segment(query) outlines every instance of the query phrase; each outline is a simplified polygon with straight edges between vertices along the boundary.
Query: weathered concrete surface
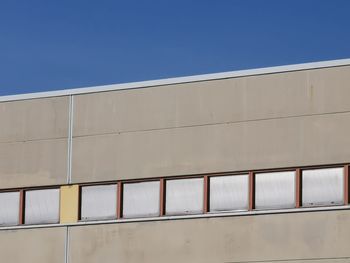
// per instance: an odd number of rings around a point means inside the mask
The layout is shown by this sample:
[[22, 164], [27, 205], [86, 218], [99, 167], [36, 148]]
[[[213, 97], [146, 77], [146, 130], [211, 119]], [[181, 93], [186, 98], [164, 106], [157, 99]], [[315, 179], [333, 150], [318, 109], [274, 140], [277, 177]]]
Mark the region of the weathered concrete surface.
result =
[[308, 259], [325, 262], [350, 262], [346, 257], [350, 257], [349, 243], [350, 239], [350, 211], [333, 211], [331, 212], [322, 212], [266, 215], [220, 218], [198, 219], [105, 225], [88, 226], [71, 228], [70, 251], [70, 263], [120, 262], [129, 263], [149, 262], [156, 263], [171, 262], [198, 263], [263, 261], [270, 262], [275, 261], [293, 260], [304, 263]]
[[0, 121], [1, 125], [0, 134], [0, 142], [12, 142], [49, 139], [63, 138], [68, 136], [68, 119], [69, 103], [67, 95], [66, 97], [58, 97], [39, 99], [28, 100], [8, 102], [0, 102]]
[[8, 102], [0, 102], [0, 121], [1, 125], [0, 132], [0, 189], [16, 187], [31, 186], [39, 186], [51, 184], [60, 184], [66, 182], [68, 152], [67, 143], [68, 145], [69, 103], [68, 96], [64, 97], [58, 97], [28, 100]]
[[64, 263], [65, 253], [65, 235], [66, 231], [65, 228], [53, 228], [49, 229], [32, 229], [22, 230], [0, 231], [0, 261], [4, 263], [22, 263], [26, 262], [31, 263], [31, 262], [40, 263]]
[[171, 85], [142, 89], [106, 92], [75, 96], [74, 115], [74, 136], [81, 136], [120, 132], [170, 128], [218, 123], [239, 122], [252, 120], [327, 113], [349, 111], [350, 107], [348, 99], [350, 95], [349, 85], [350, 81], [350, 66], [345, 67], [339, 67], [245, 77], [221, 80], [205, 81], [193, 83]]
[[[73, 158], [73, 180], [76, 182], [148, 177], [277, 167], [328, 163], [348, 161], [349, 151], [349, 120], [346, 112], [350, 111], [349, 96], [350, 66], [245, 77], [166, 86], [135, 90], [107, 92], [75, 96]], [[0, 103], [0, 120], [2, 124], [0, 131], [0, 188], [65, 183], [67, 168], [67, 147], [62, 140], [67, 140], [69, 102], [67, 97], [61, 97]]]
[[22, 142], [4, 143], [0, 143], [0, 189], [8, 188], [30, 186], [37, 186], [61, 184], [65, 184], [67, 176], [67, 158], [68, 152], [67, 143], [67, 139], [56, 139], [52, 140], [43, 140]]
[[[73, 182], [83, 182], [193, 174], [349, 162], [350, 150], [350, 66], [322, 69], [183, 84], [135, 90], [107, 92], [74, 96]], [[163, 262], [209, 262], [313, 262], [342, 263], [349, 262], [350, 224], [350, 211], [301, 213], [167, 221], [71, 227], [69, 263], [110, 262]], [[16, 187], [65, 184], [68, 159], [68, 96], [24, 101], [0, 103], [0, 189]], [[0, 262], [64, 262], [65, 229], [61, 228], [0, 231]]]
[[319, 115], [235, 123], [149, 131], [82, 137], [73, 138], [73, 182], [79, 182], [152, 177], [215, 172], [238, 171], [243, 170], [294, 166], [348, 162], [350, 154], [350, 113]]

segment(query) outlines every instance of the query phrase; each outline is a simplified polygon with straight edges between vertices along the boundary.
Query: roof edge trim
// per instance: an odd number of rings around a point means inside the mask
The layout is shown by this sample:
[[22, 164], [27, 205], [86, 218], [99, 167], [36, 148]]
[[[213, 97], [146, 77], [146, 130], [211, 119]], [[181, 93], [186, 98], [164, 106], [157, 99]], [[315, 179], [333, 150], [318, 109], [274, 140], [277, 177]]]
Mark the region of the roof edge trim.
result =
[[241, 77], [259, 75], [278, 73], [324, 68], [344, 66], [350, 65], [350, 59], [340, 59], [338, 60], [334, 60], [288, 65], [243, 70], [215, 73], [197, 75], [153, 80], [116, 84], [68, 89], [44, 92], [0, 96], [0, 102], [23, 100], [53, 97], [75, 95], [120, 90], [135, 89], [169, 85], [203, 81], [215, 80]]

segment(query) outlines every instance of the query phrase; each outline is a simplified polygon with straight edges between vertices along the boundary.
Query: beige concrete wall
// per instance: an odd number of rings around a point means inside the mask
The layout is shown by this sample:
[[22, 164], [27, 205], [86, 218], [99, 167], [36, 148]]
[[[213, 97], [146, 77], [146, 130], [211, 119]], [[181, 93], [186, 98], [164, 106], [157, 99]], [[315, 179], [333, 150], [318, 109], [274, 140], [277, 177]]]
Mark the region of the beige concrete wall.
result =
[[[191, 83], [141, 89], [98, 93], [75, 96], [74, 114], [73, 165], [73, 182], [79, 182], [162, 176], [288, 166], [318, 164], [348, 161], [348, 120], [346, 114], [350, 109], [349, 99], [350, 66], [312, 70]], [[0, 188], [66, 183], [67, 157], [68, 116], [69, 104], [68, 97], [38, 99], [0, 103], [0, 120], [2, 124], [0, 131]]]
[[120, 179], [141, 178], [212, 172], [237, 171], [241, 170], [283, 167], [316, 164], [329, 164], [349, 161], [350, 151], [350, 112], [340, 114], [334, 114], [265, 120], [249, 122], [213, 125], [174, 129], [82, 137], [74, 138], [73, 167], [73, 182]]
[[350, 254], [349, 246], [350, 240], [350, 211], [333, 211], [331, 212], [322, 212], [266, 215], [219, 218], [181, 220], [136, 223], [75, 227], [70, 229], [70, 263], [117, 262], [133, 263], [146, 262], [158, 263], [168, 262], [199, 263], [264, 261], [269, 262], [276, 260], [288, 260], [304, 262], [308, 259], [325, 262], [349, 262]]
[[68, 118], [69, 104], [68, 97], [58, 97], [54, 98], [37, 99], [0, 103], [0, 121], [1, 125], [0, 134], [0, 189], [6, 188], [28, 186], [39, 186], [49, 184], [60, 184], [66, 182], [67, 172], [67, 158]]
[[[228, 217], [146, 222], [95, 225], [70, 227], [68, 255], [68, 263], [122, 262], [129, 263], [148, 262], [152, 263], [175, 262], [191, 263], [240, 262], [313, 262], [342, 263], [349, 262], [350, 256], [349, 244], [350, 240], [350, 211], [331, 211]], [[28, 229], [0, 231], [0, 248], [1, 262], [18, 263], [28, 262], [47, 263], [65, 262], [66, 229], [62, 228]]]
[[57, 97], [7, 102], [0, 102], [0, 119], [1, 123], [0, 136], [0, 142], [10, 142], [34, 140], [52, 139], [63, 138], [67, 137], [68, 127], [68, 113], [69, 107], [68, 96], [64, 97]]
[[22, 230], [0, 231], [0, 262], [7, 263], [22, 263], [26, 262], [31, 263], [65, 263], [65, 236], [66, 232], [65, 228], [52, 228], [50, 229], [32, 229]]
[[[74, 125], [72, 177], [74, 183], [82, 182], [192, 174], [332, 163], [349, 162], [350, 150], [350, 67], [331, 68], [174, 85], [135, 90], [107, 92], [74, 96]], [[110, 262], [170, 262], [286, 262], [350, 262], [350, 211], [301, 213], [181, 220], [70, 227], [69, 263]], [[52, 98], [0, 103], [0, 189], [16, 187], [62, 184], [66, 183], [68, 156], [68, 118], [69, 104], [68, 97]], [[0, 262], [65, 262], [65, 228], [0, 231]]]
[[221, 123], [249, 121], [253, 120], [294, 116], [329, 113], [333, 112], [350, 111], [348, 100], [350, 93], [349, 85], [350, 81], [350, 67], [331, 68], [263, 75], [220, 80], [205, 81], [193, 83], [171, 85], [142, 89], [106, 92], [97, 93], [75, 96], [74, 115], [74, 136], [84, 136], [100, 134], [148, 130]]
[[0, 143], [0, 188], [6, 188], [32, 186], [37, 186], [61, 184], [66, 183], [67, 171], [67, 139], [55, 139], [53, 140], [43, 140], [23, 142], [4, 143]]
[[274, 74], [166, 86], [144, 89], [107, 92], [75, 96], [74, 113], [73, 164], [73, 182], [138, 178], [227, 171], [348, 162], [350, 150], [349, 98], [350, 66]]

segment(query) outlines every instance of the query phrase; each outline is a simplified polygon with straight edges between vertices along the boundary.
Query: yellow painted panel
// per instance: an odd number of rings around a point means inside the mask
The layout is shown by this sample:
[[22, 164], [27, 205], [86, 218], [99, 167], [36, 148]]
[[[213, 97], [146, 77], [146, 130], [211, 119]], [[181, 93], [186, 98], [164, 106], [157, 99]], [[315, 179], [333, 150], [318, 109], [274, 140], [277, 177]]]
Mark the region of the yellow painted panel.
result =
[[79, 198], [79, 185], [71, 185], [69, 186], [63, 186], [61, 187], [60, 196], [60, 223], [73, 223], [78, 221]]

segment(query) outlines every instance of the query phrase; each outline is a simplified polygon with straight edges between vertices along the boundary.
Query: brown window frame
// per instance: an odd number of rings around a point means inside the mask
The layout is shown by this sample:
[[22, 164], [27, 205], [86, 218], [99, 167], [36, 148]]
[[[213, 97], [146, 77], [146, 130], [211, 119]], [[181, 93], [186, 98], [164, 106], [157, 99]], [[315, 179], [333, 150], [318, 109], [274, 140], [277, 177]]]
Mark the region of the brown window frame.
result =
[[[160, 182], [160, 194], [159, 217], [172, 216], [166, 214], [166, 181], [175, 180], [201, 178], [203, 179], [203, 210], [201, 214], [205, 214], [210, 213], [210, 178], [218, 176], [230, 176], [248, 174], [249, 182], [249, 196], [248, 211], [255, 211], [255, 177], [257, 173], [291, 171], [295, 171], [296, 175], [295, 186], [295, 208], [304, 208], [302, 205], [302, 172], [311, 169], [319, 169], [343, 167], [344, 169], [344, 206], [348, 206], [350, 201], [349, 183], [350, 165], [349, 163], [339, 163], [341, 164], [301, 166], [297, 167], [275, 168], [236, 171], [232, 172], [208, 173], [201, 174], [179, 175], [163, 177], [143, 178], [139, 179], [115, 180], [96, 182], [78, 183], [79, 187], [79, 197], [78, 222], [82, 221], [86, 222], [86, 220], [81, 220], [82, 198], [82, 187], [88, 186], [107, 185], [116, 184], [117, 190], [117, 195], [116, 218], [107, 220], [118, 220], [123, 219], [123, 199], [124, 195], [123, 190], [124, 183], [132, 183], [158, 181]], [[19, 213], [18, 226], [27, 225], [25, 222], [25, 197], [27, 191], [38, 190], [56, 189], [60, 190], [60, 186], [71, 185], [69, 184], [63, 184], [63, 185], [41, 186], [43, 187], [37, 186], [16, 188], [0, 189], [0, 192], [20, 192]], [[329, 205], [329, 207], [340, 206], [339, 203], [335, 205]], [[57, 224], [55, 223], [43, 223], [46, 224]], [[189, 214], [183, 214], [184, 217]], [[219, 214], [221, 212], [215, 212]]]

